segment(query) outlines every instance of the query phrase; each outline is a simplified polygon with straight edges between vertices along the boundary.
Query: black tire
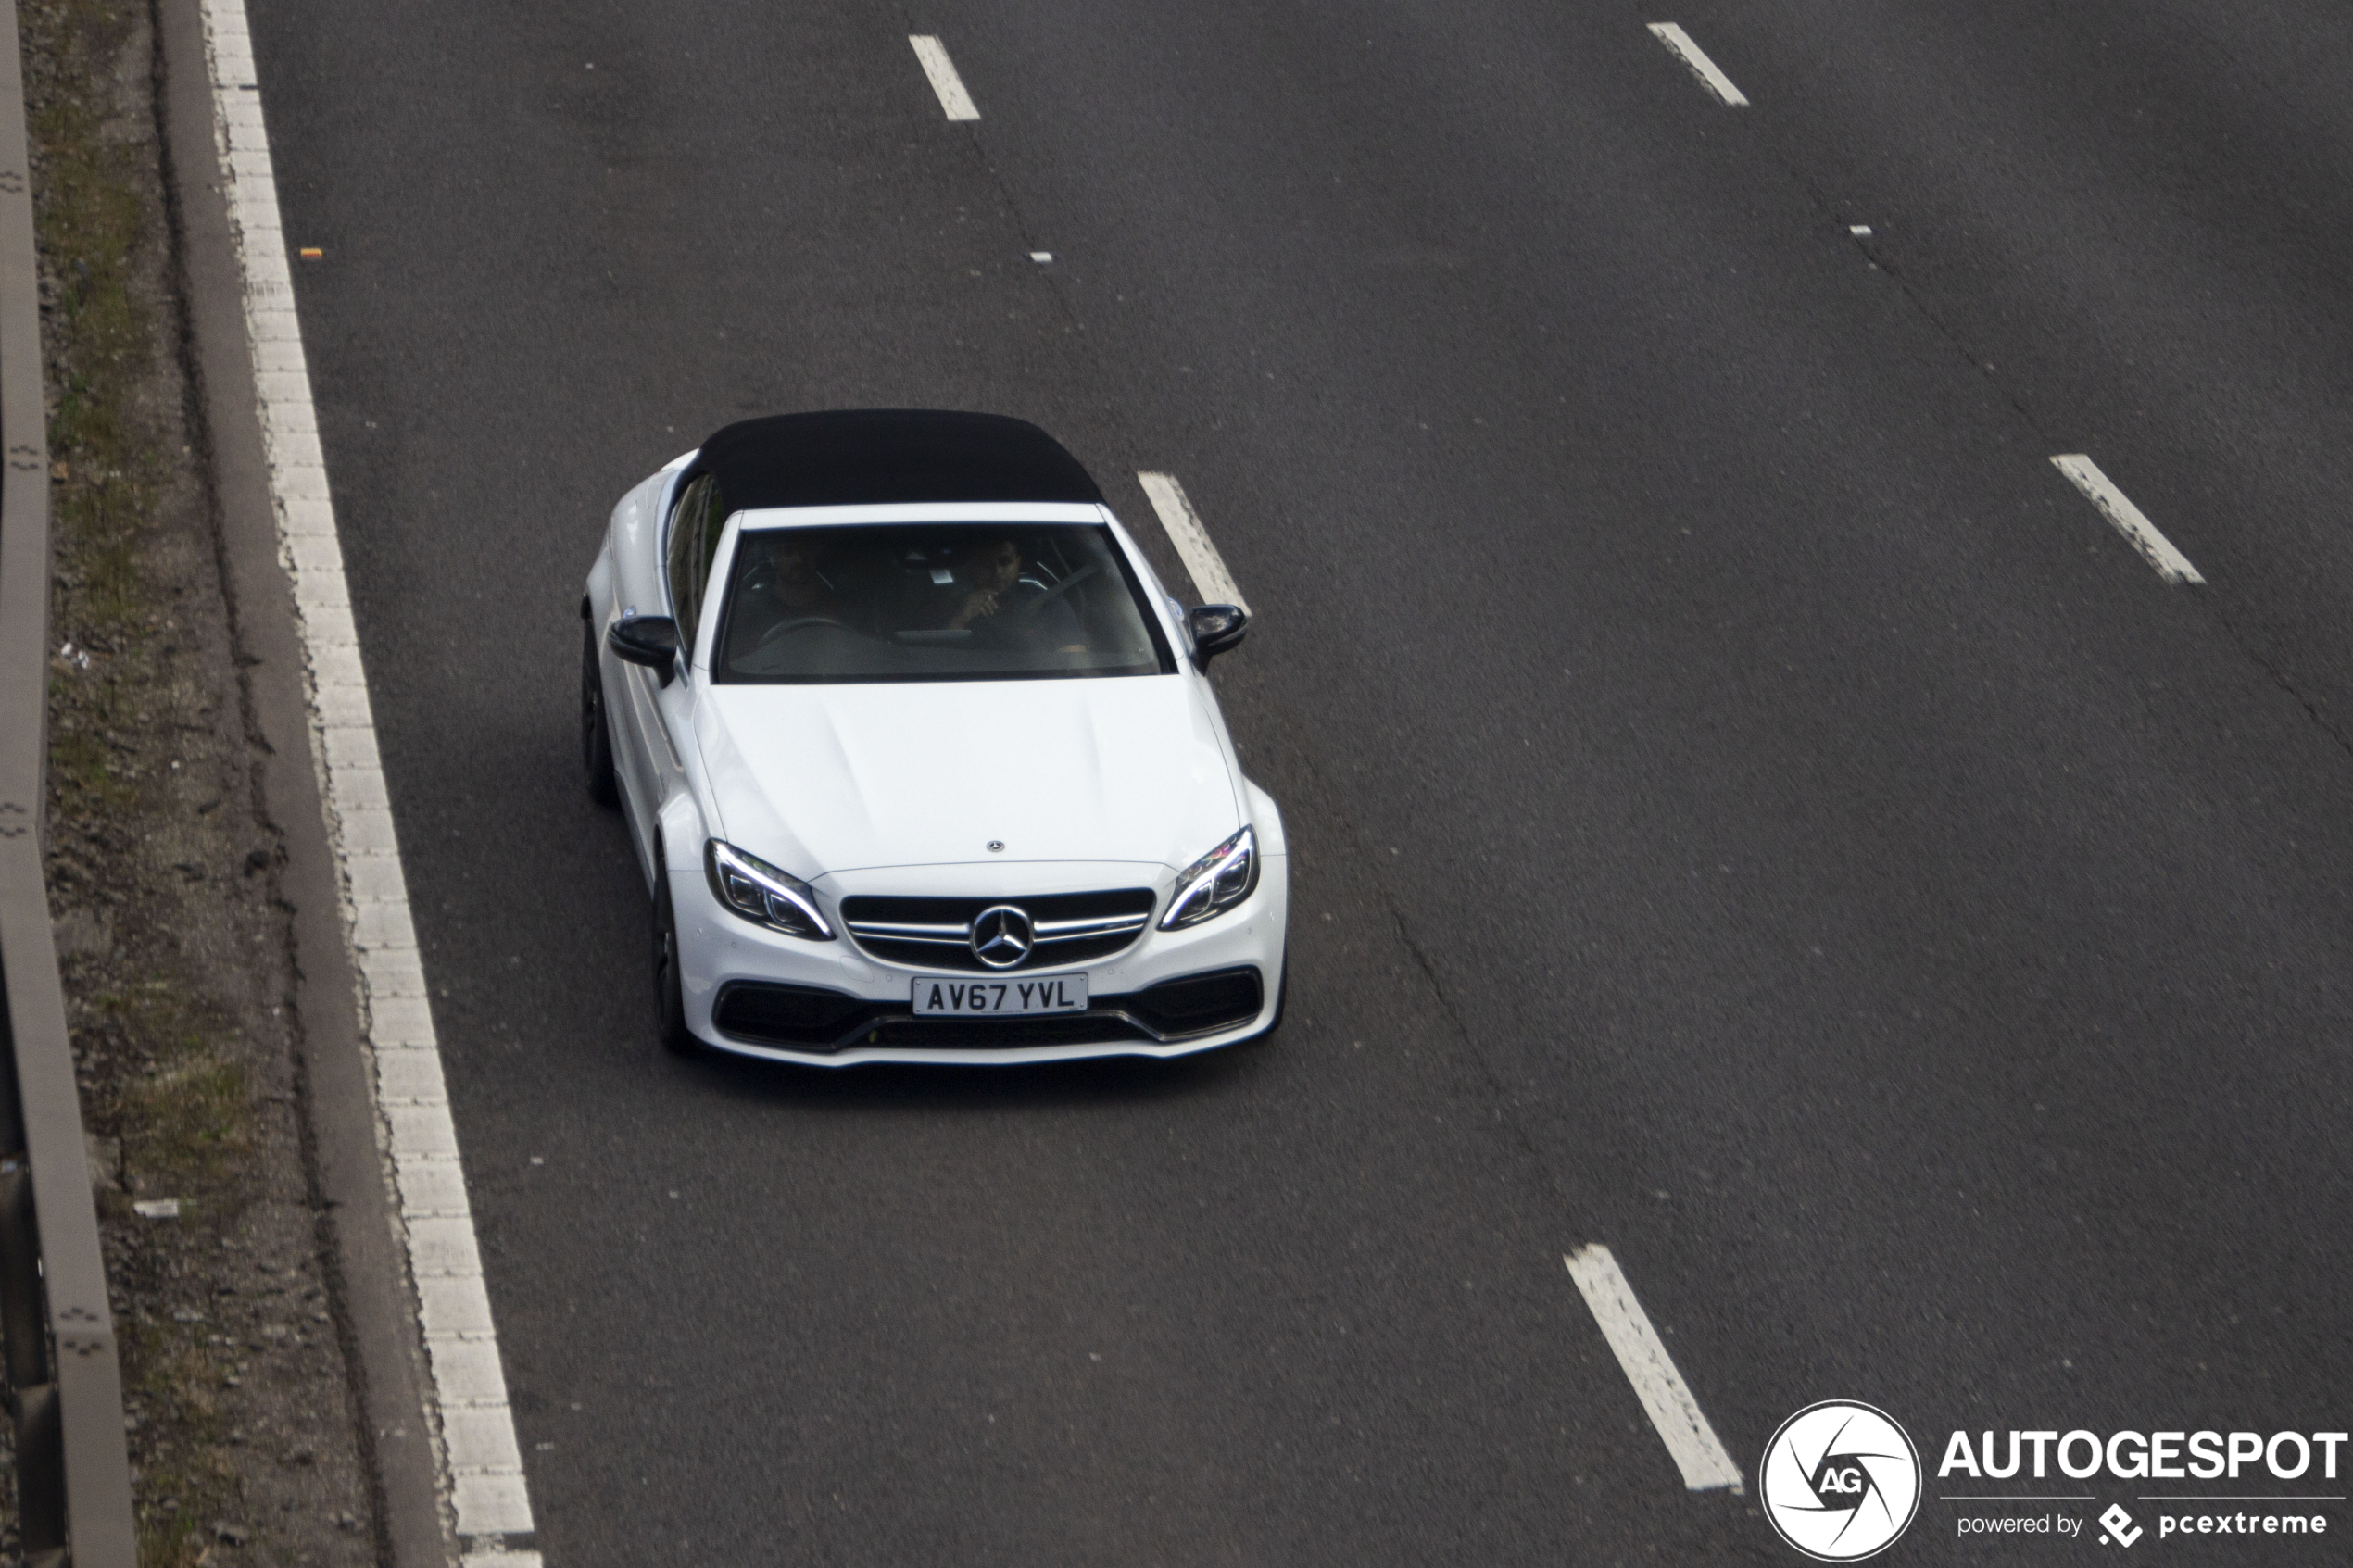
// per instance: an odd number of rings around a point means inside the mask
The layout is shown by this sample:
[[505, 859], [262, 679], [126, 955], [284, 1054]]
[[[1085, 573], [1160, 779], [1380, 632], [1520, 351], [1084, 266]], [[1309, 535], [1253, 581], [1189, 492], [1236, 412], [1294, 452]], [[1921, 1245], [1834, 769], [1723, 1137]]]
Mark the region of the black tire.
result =
[[584, 618], [584, 646], [581, 683], [581, 755], [588, 795], [597, 804], [611, 809], [619, 804], [619, 788], [614, 764], [594, 622]]
[[686, 1027], [678, 967], [678, 940], [666, 869], [659, 869], [653, 923], [653, 953], [658, 1027], [662, 1045], [671, 1052], [686, 1058], [702, 1055], [706, 1047]]

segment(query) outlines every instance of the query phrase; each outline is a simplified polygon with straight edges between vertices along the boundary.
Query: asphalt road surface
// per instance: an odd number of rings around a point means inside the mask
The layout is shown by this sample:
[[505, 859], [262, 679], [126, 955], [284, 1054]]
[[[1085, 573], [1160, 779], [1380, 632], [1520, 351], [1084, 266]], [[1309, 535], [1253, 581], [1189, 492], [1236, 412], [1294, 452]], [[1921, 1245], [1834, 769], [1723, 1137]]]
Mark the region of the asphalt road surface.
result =
[[[252, 0], [263, 85], [296, 280], [354, 601], [534, 1498], [550, 1564], [1793, 1562], [1744, 1493], [1687, 1491], [1561, 1261], [1605, 1243], [1744, 1473], [1784, 1416], [1831, 1396], [1884, 1406], [1931, 1452], [1953, 1428], [2341, 1429], [2353, 1380], [2353, 543], [2352, 14], [2321, 0], [1617, 5], [677, 0], [639, 6]], [[1180, 585], [1135, 472], [1178, 475], [1260, 619], [1217, 675], [1245, 761], [1285, 808], [1295, 855], [1290, 1018], [1277, 1042], [1184, 1065], [830, 1075], [673, 1061], [654, 1041], [645, 897], [617, 820], [585, 800], [573, 755], [579, 583], [620, 491], [722, 423], [756, 412], [854, 405], [979, 408], [1033, 418], [1076, 450]], [[2049, 461], [2087, 453], [2208, 580], [2170, 586]], [[1964, 1545], [1934, 1478], [1904, 1559], [2051, 1562], [2058, 1545]], [[983, 118], [949, 122], [908, 42], [941, 36]], [[1751, 102], [1724, 105], [1644, 27], [1679, 20]]]

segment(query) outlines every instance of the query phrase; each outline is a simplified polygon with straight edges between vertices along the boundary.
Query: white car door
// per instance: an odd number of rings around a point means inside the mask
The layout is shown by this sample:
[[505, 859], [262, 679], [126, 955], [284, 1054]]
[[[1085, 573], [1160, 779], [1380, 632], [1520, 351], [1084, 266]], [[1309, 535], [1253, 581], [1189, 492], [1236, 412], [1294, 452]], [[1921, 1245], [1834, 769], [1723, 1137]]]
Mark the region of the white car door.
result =
[[628, 720], [632, 732], [627, 750], [632, 765], [624, 784], [639, 850], [650, 875], [653, 837], [664, 805], [681, 784], [684, 770], [679, 740], [677, 695], [688, 691], [690, 683], [682, 673], [664, 689], [656, 671], [638, 666], [626, 666], [624, 678], [629, 691]]
[[662, 577], [667, 602], [658, 607], [642, 607], [645, 613], [668, 614], [677, 624], [683, 657], [666, 684], [660, 671], [635, 665], [623, 665], [628, 743], [616, 748], [624, 784], [641, 856], [651, 875], [653, 837], [666, 804], [687, 785], [686, 759], [691, 750], [695, 679], [690, 661], [702, 617], [707, 580], [725, 521], [724, 508], [708, 475], [688, 485], [671, 510], [661, 539]]

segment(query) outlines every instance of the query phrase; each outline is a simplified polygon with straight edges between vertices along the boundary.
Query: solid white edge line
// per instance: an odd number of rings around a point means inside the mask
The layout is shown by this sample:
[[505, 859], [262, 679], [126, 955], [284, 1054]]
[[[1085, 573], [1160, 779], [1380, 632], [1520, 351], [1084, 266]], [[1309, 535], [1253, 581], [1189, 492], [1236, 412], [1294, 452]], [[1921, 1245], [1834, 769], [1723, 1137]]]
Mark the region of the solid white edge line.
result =
[[2168, 583], [2204, 584], [2205, 580], [2195, 567], [2104, 473], [2087, 455], [2076, 454], [2051, 457], [2050, 460], [2092, 502]]
[[1690, 1490], [1742, 1489], [1743, 1475], [1712, 1429], [1607, 1248], [1595, 1243], [1564, 1257], [1565, 1263]]
[[1683, 61], [1686, 65], [1722, 102], [1730, 107], [1746, 107], [1749, 101], [1728, 77], [1679, 25], [1674, 23], [1648, 23], [1649, 31]]
[[1181, 486], [1172, 474], [1140, 470], [1137, 476], [1161, 523], [1184, 563], [1203, 603], [1229, 603], [1248, 612], [1250, 608]]
[[981, 116], [939, 38], [933, 35], [910, 35], [910, 43], [950, 121], [976, 121]]
[[245, 289], [245, 307], [282, 554], [293, 588], [306, 658], [313, 758], [345, 898], [343, 917], [356, 972], [387, 1171], [420, 1310], [440, 1483], [465, 1563], [542, 1568], [536, 1550], [507, 1550], [506, 1540], [535, 1529], [443, 1076], [350, 607], [302, 345], [243, 0], [202, 0], [218, 149]]

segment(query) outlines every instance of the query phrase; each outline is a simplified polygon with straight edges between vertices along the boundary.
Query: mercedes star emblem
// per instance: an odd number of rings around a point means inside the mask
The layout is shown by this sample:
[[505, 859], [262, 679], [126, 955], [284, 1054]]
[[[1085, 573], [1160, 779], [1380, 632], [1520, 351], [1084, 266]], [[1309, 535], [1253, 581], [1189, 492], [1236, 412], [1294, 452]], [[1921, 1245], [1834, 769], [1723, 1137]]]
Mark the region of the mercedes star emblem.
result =
[[983, 911], [973, 920], [968, 939], [972, 950], [980, 962], [988, 968], [1002, 970], [1017, 966], [1030, 955], [1035, 942], [1032, 921], [1026, 911], [1013, 906], [994, 906]]

